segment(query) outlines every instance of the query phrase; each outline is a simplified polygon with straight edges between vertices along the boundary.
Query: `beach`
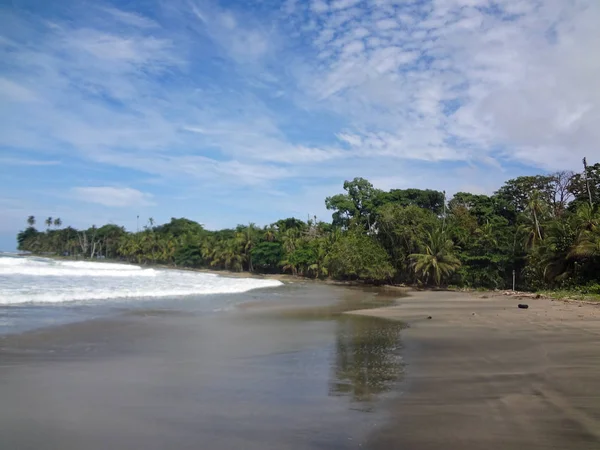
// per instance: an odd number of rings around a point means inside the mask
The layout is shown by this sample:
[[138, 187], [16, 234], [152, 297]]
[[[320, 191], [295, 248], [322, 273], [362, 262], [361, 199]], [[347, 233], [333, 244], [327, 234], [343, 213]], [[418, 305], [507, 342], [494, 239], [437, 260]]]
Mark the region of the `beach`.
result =
[[[402, 332], [406, 367], [404, 392], [390, 408], [392, 419], [371, 438], [368, 447], [375, 449], [403, 448], [410, 449], [600, 449], [600, 358], [600, 306], [549, 300], [450, 292], [417, 292], [400, 300], [397, 306], [357, 313], [381, 318], [406, 321], [410, 326]], [[518, 309], [518, 303], [528, 303], [529, 309]]]
[[147, 302], [99, 318], [0, 337], [0, 448], [36, 449], [41, 448], [72, 449], [141, 448], [282, 449], [359, 448], [386, 418], [385, 402], [396, 395], [396, 386], [402, 381], [401, 323], [342, 314], [349, 309], [389, 304], [394, 298], [373, 288], [351, 289], [310, 282], [300, 282], [223, 297], [220, 303], [237, 306], [221, 311], [207, 311], [199, 305], [209, 302], [200, 296]]
[[[194, 308], [194, 299], [130, 309], [106, 317], [5, 336], [0, 339], [0, 448], [44, 448], [69, 449], [140, 448], [355, 449], [597, 449], [600, 444], [600, 351], [597, 342], [600, 331], [600, 308], [590, 305], [456, 292], [412, 292], [404, 298], [395, 290], [344, 287], [310, 282], [299, 282], [237, 295], [232, 310], [207, 314]], [[522, 302], [530, 304], [526, 311], [516, 307]]]

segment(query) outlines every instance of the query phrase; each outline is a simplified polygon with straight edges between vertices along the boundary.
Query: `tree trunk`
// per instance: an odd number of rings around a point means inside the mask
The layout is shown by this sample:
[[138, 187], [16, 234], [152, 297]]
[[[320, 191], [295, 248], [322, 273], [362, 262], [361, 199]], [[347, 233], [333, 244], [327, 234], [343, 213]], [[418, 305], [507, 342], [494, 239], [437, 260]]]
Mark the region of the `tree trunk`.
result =
[[586, 160], [585, 156], [583, 159], [584, 171], [586, 187], [588, 194], [590, 207], [593, 208], [593, 204], [591, 191], [589, 183], [588, 174], [587, 158]]
[[87, 235], [85, 231], [81, 231], [83, 232], [78, 233], [78, 238], [80, 246], [84, 255], [88, 253], [87, 252], [89, 244], [87, 239]]
[[537, 234], [540, 241], [542, 240], [542, 238], [539, 223], [535, 209], [534, 208], [533, 212], [535, 224]]

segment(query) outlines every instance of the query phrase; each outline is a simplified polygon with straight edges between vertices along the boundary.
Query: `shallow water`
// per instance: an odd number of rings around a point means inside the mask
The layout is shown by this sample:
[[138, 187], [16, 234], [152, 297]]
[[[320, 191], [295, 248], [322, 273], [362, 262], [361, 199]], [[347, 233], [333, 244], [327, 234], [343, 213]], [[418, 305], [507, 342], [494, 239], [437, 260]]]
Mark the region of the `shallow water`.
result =
[[56, 448], [67, 449], [142, 448], [281, 449], [358, 448], [385, 420], [382, 404], [397, 394], [395, 388], [402, 377], [401, 324], [345, 315], [339, 311], [358, 305], [367, 306], [391, 301], [388, 296], [363, 290], [302, 283], [237, 295], [235, 309], [206, 315], [191, 298], [156, 307], [124, 309], [111, 318], [66, 325], [0, 338], [0, 448]]

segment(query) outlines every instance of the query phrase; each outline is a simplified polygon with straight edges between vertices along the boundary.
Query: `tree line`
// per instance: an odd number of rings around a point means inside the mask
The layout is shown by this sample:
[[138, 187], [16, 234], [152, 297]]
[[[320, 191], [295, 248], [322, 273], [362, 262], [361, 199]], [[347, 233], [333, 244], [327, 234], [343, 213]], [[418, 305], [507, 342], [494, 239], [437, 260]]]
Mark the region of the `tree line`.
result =
[[510, 288], [515, 275], [518, 288], [531, 290], [565, 288], [600, 290], [597, 284], [600, 274], [600, 164], [589, 166], [585, 162], [583, 173], [561, 172], [547, 175], [525, 176], [509, 180], [493, 196], [459, 192], [448, 200], [444, 192], [426, 189], [394, 189], [387, 191], [377, 189], [367, 180], [359, 178], [343, 183], [344, 193], [325, 198], [326, 207], [332, 211], [332, 222], [287, 218], [262, 227], [251, 224], [215, 231], [206, 230], [201, 224], [185, 218], [172, 218], [169, 223], [156, 226], [152, 218], [140, 232], [129, 232], [114, 223], [82, 230], [62, 226], [62, 220], [50, 218], [45, 219], [46, 231], [37, 231], [35, 216], [28, 217], [28, 227], [17, 235], [18, 248], [24, 251], [90, 258], [108, 258], [142, 264], [164, 264], [180, 267], [205, 268], [262, 273], [285, 273], [305, 277], [363, 281], [373, 283], [398, 283], [432, 285], [452, 285], [476, 288]]

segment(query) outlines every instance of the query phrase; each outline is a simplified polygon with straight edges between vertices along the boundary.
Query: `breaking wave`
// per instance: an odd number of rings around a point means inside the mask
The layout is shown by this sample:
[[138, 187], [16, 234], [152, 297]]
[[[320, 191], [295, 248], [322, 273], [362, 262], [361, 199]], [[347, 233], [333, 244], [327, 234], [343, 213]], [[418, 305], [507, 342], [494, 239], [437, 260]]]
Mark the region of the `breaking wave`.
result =
[[276, 280], [267, 280], [248, 278], [234, 278], [222, 277], [212, 274], [175, 270], [149, 269], [133, 265], [97, 262], [77, 261], [59, 261], [45, 258], [4, 256], [0, 257], [0, 304], [43, 303], [54, 303], [110, 299], [128, 299], [240, 293], [255, 289], [278, 286], [283, 284]]

